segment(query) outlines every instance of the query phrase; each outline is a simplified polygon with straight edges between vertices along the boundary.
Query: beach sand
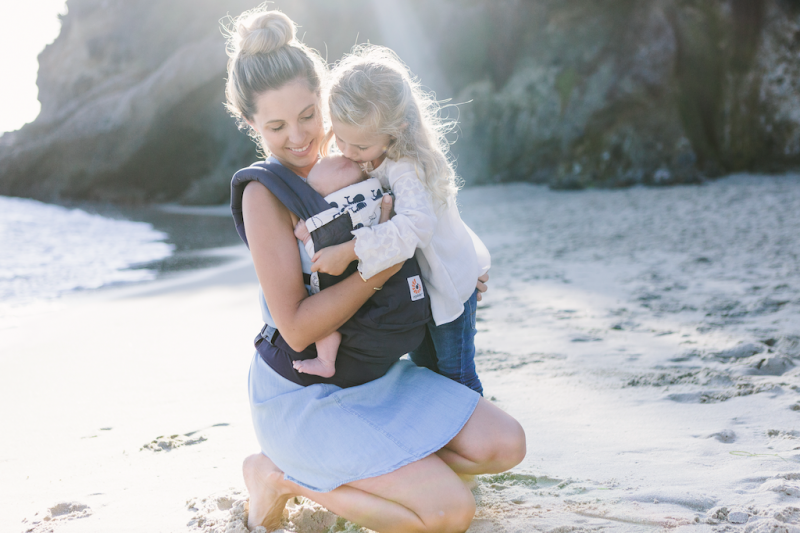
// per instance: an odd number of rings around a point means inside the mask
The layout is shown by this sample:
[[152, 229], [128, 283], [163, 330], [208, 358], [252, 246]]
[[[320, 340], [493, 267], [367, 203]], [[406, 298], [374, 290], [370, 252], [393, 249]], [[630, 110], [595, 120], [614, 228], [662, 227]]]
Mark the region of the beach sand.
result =
[[[698, 187], [561, 192], [527, 184], [463, 190], [460, 197], [464, 217], [494, 255], [490, 291], [480, 305], [477, 365], [488, 398], [520, 420], [527, 433], [528, 458], [510, 473], [478, 477], [476, 518], [469, 532], [684, 531], [800, 532], [800, 249], [800, 175], [777, 177], [734, 176]], [[0, 531], [243, 532], [242, 458], [258, 449], [250, 422], [245, 379], [260, 321], [254, 274], [244, 247], [238, 247], [239, 260], [228, 265], [142, 285], [83, 294], [5, 311], [0, 331], [0, 412], [5, 436], [0, 455]], [[287, 508], [286, 530], [307, 533], [356, 529], [308, 502], [297, 501]]]

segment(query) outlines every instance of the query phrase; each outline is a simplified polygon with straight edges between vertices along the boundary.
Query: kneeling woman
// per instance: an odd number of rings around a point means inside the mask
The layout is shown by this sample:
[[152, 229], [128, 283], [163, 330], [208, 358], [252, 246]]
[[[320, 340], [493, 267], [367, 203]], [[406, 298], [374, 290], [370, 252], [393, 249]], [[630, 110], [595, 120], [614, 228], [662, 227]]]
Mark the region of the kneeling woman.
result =
[[[310, 273], [310, 259], [294, 235], [298, 208], [285, 204], [287, 196], [254, 180], [234, 189], [233, 208], [250, 248], [263, 294], [262, 311], [266, 325], [250, 368], [249, 389], [253, 420], [262, 452], [244, 460], [244, 477], [250, 496], [249, 527], [277, 528], [287, 500], [299, 494], [358, 524], [379, 532], [466, 531], [472, 519], [476, 503], [458, 476], [501, 472], [518, 464], [525, 456], [525, 435], [514, 419], [467, 388], [408, 361], [395, 361], [381, 377], [352, 387], [333, 378], [310, 377], [293, 371], [292, 360], [307, 358], [310, 346], [343, 326], [403, 265], [394, 266], [365, 281], [356, 273], [310, 297], [303, 276]], [[269, 156], [268, 162], [290, 172], [280, 172], [293, 190], [303, 190], [305, 177], [318, 160], [324, 137], [320, 90], [326, 67], [319, 56], [295, 39], [295, 24], [280, 12], [260, 9], [238, 17], [229, 42], [228, 108], [249, 127]], [[336, 365], [357, 369], [358, 364], [344, 342]]]

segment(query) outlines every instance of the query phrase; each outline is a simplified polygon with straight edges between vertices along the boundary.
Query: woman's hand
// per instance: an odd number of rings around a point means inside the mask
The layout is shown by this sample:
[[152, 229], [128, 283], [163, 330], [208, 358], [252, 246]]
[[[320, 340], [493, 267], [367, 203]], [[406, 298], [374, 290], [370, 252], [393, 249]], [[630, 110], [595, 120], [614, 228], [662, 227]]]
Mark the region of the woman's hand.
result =
[[389, 220], [395, 214], [393, 211], [393, 198], [390, 194], [385, 194], [382, 198], [381, 205], [381, 214], [379, 219], [379, 223], [383, 223]]
[[312, 259], [311, 272], [320, 272], [336, 276], [341, 275], [351, 262], [358, 259], [355, 253], [355, 239], [345, 243], [324, 248], [316, 252]]
[[488, 288], [486, 284], [489, 280], [489, 276], [488, 271], [479, 277], [477, 283], [476, 288], [478, 292], [477, 295], [477, 301], [482, 301], [482, 293], [487, 292]]

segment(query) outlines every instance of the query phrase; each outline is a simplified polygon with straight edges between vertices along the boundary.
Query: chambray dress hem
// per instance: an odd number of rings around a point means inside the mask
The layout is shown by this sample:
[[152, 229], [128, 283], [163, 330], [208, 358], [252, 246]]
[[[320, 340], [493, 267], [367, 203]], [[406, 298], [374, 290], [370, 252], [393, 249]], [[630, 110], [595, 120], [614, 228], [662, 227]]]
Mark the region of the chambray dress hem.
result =
[[348, 483], [387, 474], [438, 451], [460, 432], [473, 413], [480, 396], [470, 389], [406, 360], [399, 361], [382, 377], [362, 385], [345, 389], [329, 384], [318, 384], [302, 387], [279, 375], [256, 353], [251, 364], [249, 380], [250, 403], [256, 435], [262, 450], [284, 473], [284, 478], [315, 492], [328, 492]]

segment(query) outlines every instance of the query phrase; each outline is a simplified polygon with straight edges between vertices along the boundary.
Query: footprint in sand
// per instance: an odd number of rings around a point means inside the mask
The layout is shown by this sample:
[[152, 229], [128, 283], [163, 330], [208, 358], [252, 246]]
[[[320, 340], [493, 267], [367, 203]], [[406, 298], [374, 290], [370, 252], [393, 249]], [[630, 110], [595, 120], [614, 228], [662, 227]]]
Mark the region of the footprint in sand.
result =
[[51, 533], [55, 524], [59, 522], [89, 517], [92, 513], [89, 506], [76, 502], [61, 502], [50, 508], [40, 517], [37, 512], [31, 520], [24, 519], [23, 523], [26, 528], [24, 533]]
[[800, 485], [792, 479], [786, 479], [792, 476], [785, 475], [774, 479], [771, 479], [763, 483], [759, 488], [759, 492], [774, 492], [783, 496], [800, 497]]
[[[265, 528], [256, 528], [251, 531], [246, 528], [248, 513], [247, 494], [235, 488], [200, 499], [198, 498], [187, 501], [186, 508], [195, 514], [187, 525], [190, 531], [201, 531], [205, 533], [265, 533]], [[311, 531], [318, 532], [325, 531], [369, 533], [369, 531], [358, 527], [311, 501], [301, 497], [295, 497], [288, 502], [283, 514], [282, 528], [275, 533], [297, 531]]]
[[143, 445], [139, 450], [149, 450], [155, 452], [170, 451], [177, 448], [194, 445], [208, 440], [206, 436], [202, 435], [196, 435], [189, 437], [182, 435], [175, 434], [170, 436], [161, 436], [157, 437], [150, 442]]
[[720, 442], [725, 443], [732, 443], [736, 441], [736, 435], [734, 431], [729, 429], [725, 429], [715, 433], [710, 434], [705, 438], [714, 438]]
[[238, 490], [230, 490], [201, 499], [191, 499], [185, 503], [188, 510], [195, 513], [187, 525], [192, 531], [198, 530], [207, 533], [247, 533], [247, 494]]
[[765, 356], [757, 355], [741, 360], [741, 366], [734, 371], [738, 374], [743, 375], [772, 376], [780, 376], [795, 368], [795, 364], [793, 360], [785, 356], [777, 354], [769, 354]]

